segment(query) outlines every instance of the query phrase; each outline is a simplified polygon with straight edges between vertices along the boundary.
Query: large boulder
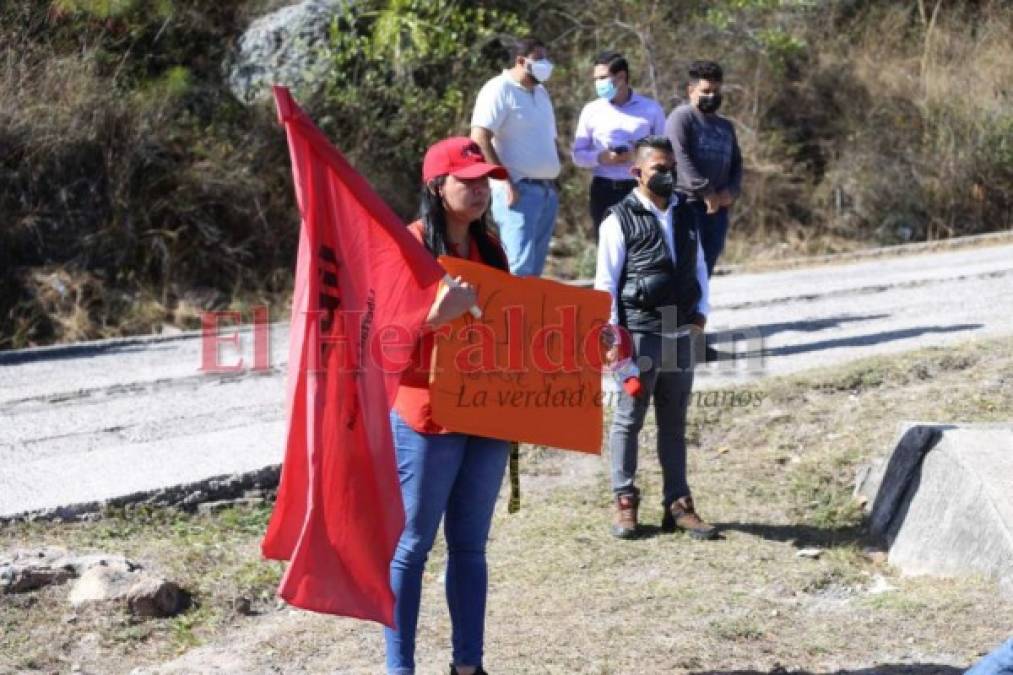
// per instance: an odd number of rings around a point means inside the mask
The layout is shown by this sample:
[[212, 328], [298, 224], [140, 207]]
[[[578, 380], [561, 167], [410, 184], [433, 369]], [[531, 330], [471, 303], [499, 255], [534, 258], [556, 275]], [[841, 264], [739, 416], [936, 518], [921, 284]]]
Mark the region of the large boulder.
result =
[[227, 78], [230, 89], [239, 100], [248, 103], [269, 96], [271, 84], [283, 84], [297, 92], [313, 91], [329, 65], [322, 52], [326, 45], [332, 21], [349, 0], [305, 0], [277, 10], [255, 20], [238, 40], [238, 51], [229, 68]]
[[172, 616], [188, 608], [191, 602], [190, 594], [176, 583], [148, 571], [121, 555], [94, 554], [76, 555], [60, 547], [43, 547], [34, 549], [20, 549], [0, 554], [0, 594], [30, 592], [50, 585], [73, 581], [67, 600], [75, 608], [90, 604], [123, 601], [131, 613], [140, 617], [163, 617]]
[[8, 553], [0, 553], [0, 593], [19, 593], [33, 591], [52, 584], [59, 584], [82, 576], [90, 569], [96, 567], [107, 567], [130, 571], [137, 569], [137, 565], [122, 556], [99, 554], [75, 555], [60, 547], [49, 546], [33, 549], [18, 549]]
[[138, 573], [120, 566], [97, 565], [85, 571], [76, 581], [71, 589], [68, 600], [75, 607], [94, 602], [103, 602], [125, 598], [128, 592], [138, 578]]
[[32, 550], [20, 549], [0, 556], [0, 593], [21, 593], [33, 591], [52, 584], [59, 584], [78, 576], [74, 567], [68, 563], [67, 550], [57, 547], [46, 547]]
[[190, 599], [188, 594], [175, 583], [161, 577], [143, 576], [130, 587], [126, 594], [126, 600], [130, 611], [133, 615], [141, 617], [166, 617], [173, 616], [186, 608], [189, 604]]
[[141, 617], [165, 617], [172, 616], [187, 608], [190, 602], [189, 594], [176, 583], [136, 568], [132, 569], [121, 565], [96, 565], [86, 570], [74, 584], [68, 597], [70, 604], [76, 608], [93, 603], [104, 603], [112, 601], [124, 601], [132, 614]]
[[857, 490], [870, 504], [870, 531], [889, 545], [889, 562], [906, 574], [952, 576], [983, 575], [997, 580], [1006, 591], [1013, 592], [1013, 424], [977, 425], [949, 425], [911, 424], [903, 432], [892, 454], [860, 475]]

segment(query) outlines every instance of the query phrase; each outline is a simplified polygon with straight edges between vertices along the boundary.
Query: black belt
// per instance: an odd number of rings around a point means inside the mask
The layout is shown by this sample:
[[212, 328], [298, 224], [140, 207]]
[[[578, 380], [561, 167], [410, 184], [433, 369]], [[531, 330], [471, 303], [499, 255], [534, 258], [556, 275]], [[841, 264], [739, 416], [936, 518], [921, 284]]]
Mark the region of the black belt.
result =
[[522, 178], [517, 181], [518, 182], [528, 183], [532, 184], [543, 185], [547, 187], [555, 187], [556, 179], [538, 178]]

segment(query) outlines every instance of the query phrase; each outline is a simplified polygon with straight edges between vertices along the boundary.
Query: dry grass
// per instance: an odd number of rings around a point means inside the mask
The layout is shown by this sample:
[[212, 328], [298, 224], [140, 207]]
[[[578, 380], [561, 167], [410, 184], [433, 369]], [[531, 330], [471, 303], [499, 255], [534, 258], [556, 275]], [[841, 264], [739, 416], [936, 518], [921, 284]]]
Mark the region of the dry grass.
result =
[[829, 220], [841, 228], [864, 224], [884, 243], [941, 238], [1010, 226], [1010, 179], [1013, 174], [1013, 155], [1008, 140], [1013, 121], [1006, 84], [1013, 75], [1013, 49], [1008, 40], [1013, 14], [1001, 3], [985, 3], [977, 8], [945, 7], [934, 22], [913, 21], [907, 8], [896, 6], [872, 10], [862, 31], [849, 37], [845, 63], [842, 54], [828, 60], [827, 67], [850, 68], [854, 83], [861, 86], [850, 109], [843, 110], [850, 119], [858, 107], [866, 110], [865, 124], [852, 125], [849, 143], [841, 147], [817, 196], [838, 212]]
[[[617, 542], [606, 533], [611, 507], [603, 459], [528, 447], [522, 458], [523, 507], [517, 515], [498, 510], [489, 551], [491, 570], [486, 662], [492, 672], [617, 673], [725, 672], [736, 669], [802, 668], [816, 673], [904, 662], [927, 674], [930, 662], [964, 667], [1008, 634], [1013, 608], [987, 579], [907, 578], [865, 555], [860, 513], [850, 494], [857, 464], [890, 451], [900, 419], [976, 422], [1004, 421], [1013, 407], [1013, 342], [1010, 338], [861, 361], [846, 367], [760, 382], [748, 389], [763, 398], [757, 408], [695, 408], [691, 414], [690, 479], [703, 514], [723, 527], [724, 540], [701, 543], [658, 533], [660, 477], [652, 452], [653, 424], [644, 429], [641, 475], [647, 536], [632, 542]], [[66, 670], [74, 661], [96, 672], [124, 672], [137, 665], [163, 661], [193, 645], [208, 642], [176, 663], [176, 673], [221, 667], [229, 671], [375, 672], [382, 659], [382, 642], [376, 625], [276, 609], [271, 597], [280, 566], [258, 561], [257, 544], [269, 511], [265, 508], [238, 508], [207, 517], [157, 511], [111, 514], [97, 523], [8, 525], [0, 541], [2, 547], [58, 543], [74, 549], [125, 553], [166, 571], [196, 593], [197, 608], [177, 619], [134, 623], [118, 611], [71, 613], [64, 602], [66, 587], [23, 596], [6, 596], [0, 607], [0, 669]], [[448, 655], [449, 627], [440, 580], [446, 554], [438, 544], [427, 567], [419, 641], [420, 673], [440, 673]], [[238, 596], [250, 598], [261, 616], [239, 617], [231, 607]], [[799, 547], [824, 548], [819, 560], [797, 558]], [[870, 592], [880, 577], [896, 589], [880, 594]]]
[[[74, 610], [66, 603], [67, 586], [50, 587], [32, 594], [5, 596], [0, 608], [0, 671], [68, 669], [71, 663], [89, 663], [88, 669], [100, 672], [119, 671], [128, 664], [169, 658], [226, 628], [235, 618], [234, 604], [240, 597], [250, 600], [254, 610], [274, 609], [273, 591], [280, 579], [281, 565], [259, 560], [258, 535], [263, 532], [269, 507], [231, 509], [209, 517], [192, 516], [170, 510], [137, 510], [109, 512], [99, 522], [61, 525], [27, 524], [6, 527], [3, 536], [5, 545], [59, 545], [74, 551], [120, 551], [131, 559], [170, 578], [179, 580], [197, 596], [195, 606], [182, 616], [160, 621], [138, 621], [119, 608], [97, 607]], [[45, 633], [45, 641], [32, 638]]]
[[0, 266], [0, 349], [156, 331], [164, 324], [175, 324], [188, 294], [210, 290], [226, 296], [222, 304], [255, 302], [260, 297], [282, 298], [289, 286], [297, 231], [284, 138], [267, 106], [245, 109], [226, 93], [220, 70], [226, 35], [237, 30], [239, 4], [159, 3], [155, 13], [144, 3], [64, 3], [58, 6], [20, 0], [0, 7], [0, 85], [7, 94], [0, 106]]
[[[164, 324], [187, 326], [187, 293], [214, 290], [230, 302], [282, 304], [290, 286], [297, 226], [283, 137], [268, 106], [244, 108], [230, 96], [222, 80], [230, 45], [252, 16], [279, 7], [279, 0], [231, 0], [222, 3], [79, 0], [9, 0], [0, 11], [0, 185], [0, 349], [158, 330]], [[1013, 11], [1007, 2], [941, 3], [936, 22], [919, 18], [915, 3], [836, 2], [686, 3], [553, 0], [539, 3], [508, 3], [519, 25], [539, 26], [560, 66], [551, 86], [564, 151], [590, 91], [589, 60], [601, 48], [619, 48], [630, 57], [634, 86], [671, 106], [682, 96], [685, 67], [694, 58], [716, 58], [726, 65], [727, 115], [735, 121], [747, 167], [744, 197], [736, 208], [725, 262], [732, 263], [834, 253], [864, 247], [1004, 229], [1013, 226], [1013, 114], [1008, 83], [1013, 77]], [[389, 201], [410, 218], [422, 148], [437, 136], [465, 131], [474, 90], [493, 70], [496, 48], [483, 40], [490, 60], [464, 69], [455, 37], [442, 63], [419, 57], [425, 86], [410, 96], [368, 67], [372, 75], [347, 88], [336, 84], [304, 102]], [[557, 252], [548, 268], [563, 278], [590, 276], [594, 261], [587, 235], [587, 172], [564, 163]], [[40, 277], [68, 275], [78, 290], [54, 303]], [[340, 30], [333, 47], [352, 63], [360, 64], [361, 44]], [[439, 114], [428, 115], [432, 94], [446, 90]], [[354, 69], [332, 68], [338, 82]], [[383, 3], [362, 3], [366, 14]]]

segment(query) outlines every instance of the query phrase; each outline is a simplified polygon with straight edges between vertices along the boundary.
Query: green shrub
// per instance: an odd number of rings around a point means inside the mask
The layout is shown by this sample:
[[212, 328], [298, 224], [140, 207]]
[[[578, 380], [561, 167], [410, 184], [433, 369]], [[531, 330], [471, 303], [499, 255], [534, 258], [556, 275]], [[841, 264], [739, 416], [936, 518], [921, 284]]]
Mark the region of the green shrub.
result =
[[61, 2], [48, 13], [26, 0], [2, 9], [3, 66], [0, 81], [9, 95], [0, 105], [0, 269], [0, 348], [156, 330], [174, 320], [179, 299], [196, 288], [214, 288], [228, 295], [280, 293], [287, 288], [298, 230], [284, 140], [268, 107], [244, 108], [224, 89], [220, 65], [225, 53], [223, 34], [238, 30], [238, 2], [201, 10], [203, 3]]
[[[591, 58], [604, 48], [627, 54], [634, 88], [657, 98], [668, 111], [683, 99], [686, 66], [696, 58], [715, 58], [726, 68], [726, 113], [736, 125], [746, 164], [745, 193], [735, 210], [726, 261], [813, 253], [1013, 228], [1013, 105], [1008, 84], [1013, 78], [1013, 6], [994, 0], [940, 4], [934, 19], [918, 10], [920, 3], [885, 3], [868, 0], [734, 0], [667, 2], [656, 0], [490, 0], [486, 1], [364, 0], [350, 3], [334, 23], [324, 53], [331, 65], [316, 94], [299, 101], [403, 218], [414, 216], [421, 158], [428, 145], [444, 136], [467, 133], [471, 109], [480, 86], [507, 65], [506, 38], [530, 31], [545, 40], [558, 69], [548, 85], [555, 106], [561, 149], [567, 155], [580, 108], [593, 97]], [[278, 0], [53, 0], [7, 0], [0, 10], [0, 270], [0, 348], [155, 330], [165, 323], [190, 326], [200, 306], [270, 300], [281, 311], [290, 284], [298, 224], [284, 138], [267, 103], [246, 108], [234, 99], [222, 80], [231, 48], [251, 17], [280, 5]], [[586, 197], [590, 173], [564, 162], [556, 251], [571, 258], [553, 269], [585, 275], [590, 267]]]
[[474, 96], [480, 86], [507, 64], [498, 37], [520, 32], [521, 26], [512, 12], [489, 9], [462, 1], [435, 3], [421, 0], [352, 3], [334, 23], [326, 53], [333, 66], [323, 87], [323, 97], [313, 107], [326, 111], [320, 122], [359, 169], [372, 177], [379, 192], [407, 219], [417, 206], [422, 155], [430, 144], [448, 135], [467, 135]]

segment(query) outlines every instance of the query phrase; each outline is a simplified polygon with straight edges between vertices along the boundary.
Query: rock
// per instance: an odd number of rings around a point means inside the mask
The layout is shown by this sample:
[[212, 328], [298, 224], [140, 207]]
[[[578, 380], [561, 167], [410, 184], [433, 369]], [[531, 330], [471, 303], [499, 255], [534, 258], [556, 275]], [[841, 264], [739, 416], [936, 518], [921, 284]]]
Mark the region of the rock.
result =
[[82, 575], [89, 569], [100, 566], [132, 572], [141, 569], [141, 566], [120, 555], [96, 554], [87, 554], [78, 556], [72, 556], [68, 558], [67, 563], [75, 570], [77, 577]]
[[140, 577], [127, 592], [125, 596], [131, 613], [140, 617], [152, 618], [173, 616], [183, 610], [189, 603], [189, 596], [175, 583], [162, 578], [150, 577]]
[[18, 550], [0, 558], [0, 590], [6, 593], [17, 593], [35, 590], [54, 583], [61, 583], [83, 576], [89, 569], [100, 566], [127, 571], [138, 569], [137, 565], [124, 557], [102, 554], [72, 555], [65, 549], [58, 547], [48, 547], [38, 549]]
[[227, 75], [228, 84], [236, 98], [247, 104], [270, 95], [271, 84], [283, 84], [300, 93], [312, 93], [330, 66], [324, 54], [333, 17], [347, 4], [348, 0], [306, 0], [280, 9], [255, 20], [239, 39], [237, 53]]
[[179, 505], [185, 509], [191, 509], [195, 506], [200, 504], [208, 500], [208, 494], [202, 490], [199, 489], [189, 492], [181, 501]]
[[216, 501], [204, 502], [197, 505], [197, 512], [202, 515], [207, 515], [219, 512], [234, 506], [235, 502], [234, 500], [220, 500]]
[[858, 485], [858, 491], [868, 496], [871, 504], [870, 531], [887, 542], [889, 563], [906, 574], [928, 574], [942, 576], [986, 576], [997, 580], [1004, 590], [1013, 592], [1013, 502], [1008, 498], [1013, 492], [1013, 424], [979, 425], [934, 425], [912, 424], [903, 432], [892, 455]]
[[57, 547], [48, 547], [39, 549], [17, 550], [0, 558], [0, 590], [4, 593], [20, 593], [32, 591], [56, 583], [62, 583], [77, 576], [75, 569], [67, 560], [67, 550]]
[[63, 583], [75, 576], [72, 570], [64, 569], [54, 569], [38, 567], [30, 568], [10, 568], [0, 572], [0, 583], [5, 593], [20, 593], [37, 590], [49, 585]]
[[262, 504], [266, 501], [263, 497], [245, 497], [237, 499], [229, 499], [198, 503], [197, 508], [198, 513], [202, 515], [209, 515], [230, 508], [243, 506], [250, 507]]
[[77, 607], [90, 602], [104, 602], [124, 598], [138, 577], [138, 573], [117, 567], [99, 565], [91, 568], [84, 572], [71, 589], [68, 600], [72, 606]]
[[233, 599], [232, 604], [233, 610], [238, 614], [245, 616], [250, 616], [254, 614], [252, 607], [252, 602], [250, 598], [242, 596], [240, 596]]
[[176, 584], [163, 578], [123, 566], [97, 565], [86, 570], [74, 585], [68, 598], [72, 606], [77, 607], [89, 603], [125, 600], [131, 613], [140, 617], [164, 617], [174, 615], [188, 606], [190, 596]]
[[817, 559], [821, 556], [823, 551], [817, 548], [804, 548], [796, 551], [796, 557], [803, 558]]

